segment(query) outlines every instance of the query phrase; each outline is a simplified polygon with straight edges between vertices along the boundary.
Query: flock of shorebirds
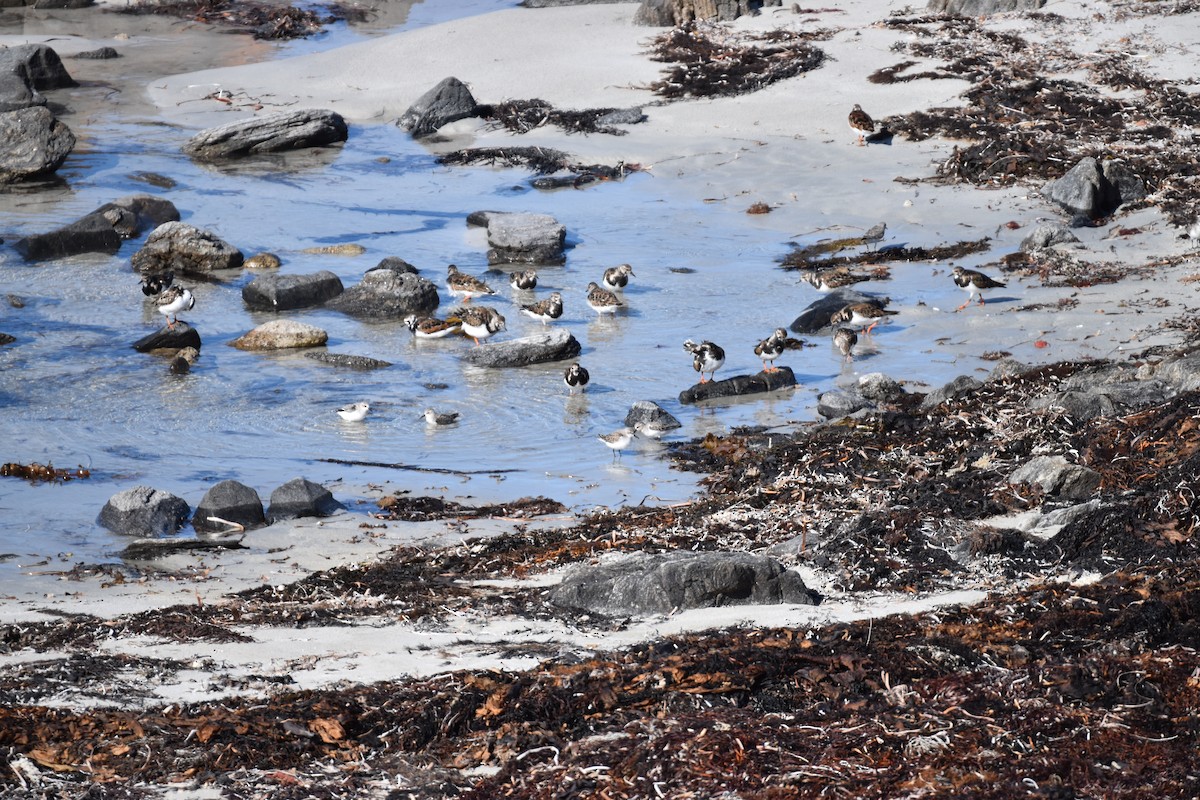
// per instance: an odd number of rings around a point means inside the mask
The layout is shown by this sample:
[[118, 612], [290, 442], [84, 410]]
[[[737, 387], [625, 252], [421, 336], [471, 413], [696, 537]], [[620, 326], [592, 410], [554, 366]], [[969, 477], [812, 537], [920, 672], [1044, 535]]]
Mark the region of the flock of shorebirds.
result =
[[[464, 302], [444, 317], [409, 315], [403, 322], [417, 339], [436, 339], [465, 334], [477, 344], [506, 329], [506, 318], [493, 307], [469, 304], [472, 298], [497, 294], [485, 281], [450, 264], [445, 283], [450, 294]], [[848, 304], [831, 316], [833, 345], [846, 361], [851, 360], [860, 335], [869, 336], [876, 326], [898, 313], [869, 301]], [[178, 314], [193, 308], [196, 300], [189, 289], [175, 283], [172, 272], [147, 275], [142, 281], [142, 292], [153, 299], [171, 329], [178, 323]], [[613, 314], [626, 305], [622, 294], [635, 274], [630, 263], [605, 269], [600, 281], [587, 284], [586, 302], [598, 315]], [[690, 338], [683, 343], [684, 350], [692, 355], [693, 366], [702, 384], [715, 379], [715, 373], [725, 364], [725, 349], [711, 341], [693, 342]], [[871, 279], [870, 275], [856, 274], [845, 266], [802, 272], [802, 278], [823, 294]], [[804, 348], [804, 342], [789, 336], [785, 328], [778, 328], [754, 346], [754, 353], [762, 360], [764, 373], [776, 370], [773, 362], [788, 350]], [[955, 284], [969, 293], [966, 301], [954, 310], [960, 311], [974, 300], [983, 305], [985, 291], [1006, 286], [981, 272], [956, 266], [951, 274]], [[614, 461], [639, 433], [658, 440], [667, 430], [646, 422], [597, 437], [613, 451]], [[519, 305], [519, 312], [545, 325], [563, 316], [563, 295], [556, 290], [544, 299]], [[849, 126], [860, 146], [884, 132], [858, 104], [848, 115]], [[569, 393], [582, 392], [591, 379], [588, 370], [577, 362], [565, 369], [563, 379]], [[535, 269], [510, 272], [509, 285], [518, 293], [532, 292], [539, 283]], [[364, 421], [370, 411], [369, 403], [359, 402], [336, 409], [339, 418], [352, 423]], [[458, 412], [441, 413], [427, 407], [420, 415], [430, 427], [453, 425], [458, 422]], [[885, 238], [886, 223], [879, 223], [858, 238], [863, 244], [876, 245]]]

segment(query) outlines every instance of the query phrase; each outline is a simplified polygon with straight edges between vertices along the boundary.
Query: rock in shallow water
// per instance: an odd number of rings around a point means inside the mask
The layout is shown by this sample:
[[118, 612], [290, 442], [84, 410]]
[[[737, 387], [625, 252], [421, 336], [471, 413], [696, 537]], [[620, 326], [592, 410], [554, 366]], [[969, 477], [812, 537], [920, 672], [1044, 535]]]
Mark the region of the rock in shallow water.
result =
[[411, 314], [426, 315], [436, 310], [440, 302], [437, 287], [429, 280], [414, 274], [398, 271], [390, 267], [382, 267], [369, 270], [358, 285], [349, 288], [325, 304], [327, 308], [358, 318], [369, 319], [401, 319]]
[[344, 508], [324, 486], [303, 478], [296, 478], [276, 488], [271, 494], [268, 515], [272, 521], [305, 517], [323, 517], [328, 516]]
[[217, 270], [241, 268], [245, 258], [240, 250], [210, 232], [182, 222], [170, 221], [160, 225], [151, 232], [142, 248], [131, 256], [131, 265], [143, 275], [154, 273], [171, 272], [178, 274], [206, 274]]
[[475, 346], [463, 353], [463, 360], [476, 366], [489, 367], [517, 367], [575, 358], [581, 351], [581, 346], [571, 333], [561, 327], [521, 338]]
[[322, 346], [327, 343], [328, 335], [325, 331], [312, 325], [291, 320], [273, 320], [257, 327], [229, 343], [233, 347], [244, 350], [273, 350]]
[[242, 298], [247, 307], [254, 310], [281, 311], [309, 307], [319, 305], [341, 294], [344, 290], [343, 284], [336, 274], [326, 269], [315, 273], [299, 275], [264, 274], [257, 277], [242, 289]]
[[109, 499], [99, 514], [98, 523], [111, 531], [121, 534], [141, 536], [159, 536], [176, 532], [186, 524], [190, 513], [190, 507], [183, 499], [167, 492], [145, 486], [136, 486], [130, 489], [119, 492]]
[[206, 532], [228, 532], [231, 526], [211, 518], [217, 518], [242, 526], [246, 529], [264, 527], [267, 523], [261, 500], [256, 490], [235, 480], [226, 480], [218, 483], [208, 490], [196, 508], [192, 521], [193, 528], [199, 533]]
[[185, 154], [199, 160], [222, 160], [307, 147], [316, 147], [346, 141], [348, 130], [345, 120], [333, 110], [303, 109], [281, 112], [237, 121], [202, 131], [191, 138], [182, 148]]
[[696, 384], [680, 393], [679, 401], [685, 405], [713, 399], [762, 393], [795, 386], [797, 382], [791, 367], [781, 366], [770, 372], [761, 372], [749, 375], [741, 375], [717, 381], [713, 380]]

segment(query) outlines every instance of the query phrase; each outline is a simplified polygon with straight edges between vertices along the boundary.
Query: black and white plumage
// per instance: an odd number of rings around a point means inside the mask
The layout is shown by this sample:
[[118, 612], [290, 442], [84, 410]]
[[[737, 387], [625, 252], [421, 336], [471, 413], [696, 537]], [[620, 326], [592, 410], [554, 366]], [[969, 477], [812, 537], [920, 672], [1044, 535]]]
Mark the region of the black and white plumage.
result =
[[545, 325], [550, 321], [559, 319], [563, 313], [562, 295], [557, 291], [551, 293], [548, 297], [534, 303], [521, 306], [521, 312], [533, 319], [540, 321]]
[[801, 273], [801, 279], [809, 283], [818, 291], [825, 293], [861, 282], [871, 280], [870, 276], [852, 273], [848, 268], [842, 266], [818, 270], [806, 270]]
[[614, 461], [621, 456], [621, 451], [629, 446], [637, 433], [636, 428], [625, 427], [610, 433], [598, 435], [598, 439], [612, 450], [614, 454]]
[[851, 131], [857, 138], [857, 144], [861, 146], [865, 146], [865, 140], [868, 135], [875, 132], [875, 123], [869, 114], [862, 109], [861, 105], [855, 104], [848, 116], [848, 123]]
[[168, 271], [157, 273], [152, 273], [143, 277], [141, 283], [141, 291], [147, 297], [156, 297], [173, 284], [174, 276], [173, 272]]
[[428, 425], [433, 427], [446, 426], [457, 423], [460, 415], [459, 412], [443, 412], [439, 413], [432, 408], [427, 408], [422, 413], [422, 415]]
[[180, 312], [190, 310], [195, 307], [195, 299], [190, 290], [182, 286], [174, 285], [166, 288], [159, 294], [156, 300], [158, 311], [168, 319], [168, 328], [173, 329], [174, 324], [178, 321], [177, 316]]
[[349, 422], [359, 422], [366, 418], [371, 406], [365, 402], [357, 402], [337, 409], [337, 413], [340, 418]]
[[476, 297], [495, 294], [494, 290], [489, 287], [485, 282], [478, 278], [460, 271], [455, 264], [448, 265], [446, 284], [451, 295], [463, 298], [465, 302], [469, 302], [472, 297]]
[[957, 265], [953, 270], [952, 277], [956, 285], [968, 292], [968, 299], [954, 310], [959, 311], [969, 305], [971, 301], [977, 297], [979, 306], [985, 304], [983, 293], [986, 290], [1006, 287], [1005, 283], [997, 281], [984, 273], [974, 270], [966, 269]]
[[835, 347], [842, 355], [844, 360], [852, 360], [852, 352], [858, 341], [858, 336], [856, 332], [850, 328], [840, 327], [835, 330], [833, 337], [833, 343]]
[[476, 344], [502, 330], [506, 330], [506, 321], [502, 314], [494, 309], [484, 306], [457, 309], [448, 314], [447, 319], [460, 321], [462, 332], [473, 338]]
[[588, 284], [586, 297], [588, 305], [599, 314], [614, 313], [625, 305], [615, 292], [600, 287], [594, 280]]
[[773, 372], [776, 368], [773, 363], [784, 351], [791, 349], [801, 349], [805, 342], [788, 336], [787, 331], [783, 328], [777, 328], [772, 334], [757, 344], [754, 349], [755, 354], [763, 361], [763, 372]]
[[864, 335], [868, 335], [879, 323], [899, 313], [897, 311], [887, 310], [872, 303], [865, 303], [848, 304], [833, 315], [830, 320], [833, 325], [849, 324], [861, 328]]
[[578, 363], [573, 363], [565, 369], [563, 378], [565, 384], [568, 388], [570, 394], [573, 394], [575, 389], [579, 388], [582, 393], [590, 380], [590, 374], [587, 369]]
[[536, 270], [529, 269], [512, 272], [509, 277], [510, 286], [517, 291], [530, 291], [536, 288], [538, 281], [538, 276]]
[[[721, 347], [710, 341], [705, 340], [698, 344], [689, 339], [683, 343], [684, 350], [693, 354], [693, 369], [700, 373], [700, 382], [704, 383], [711, 379], [715, 379], [715, 372], [723, 366], [725, 359], [725, 351]], [[709, 379], [705, 378], [705, 372], [709, 373]]]
[[461, 321], [456, 319], [444, 320], [428, 316], [410, 315], [404, 318], [404, 323], [417, 339], [439, 339], [460, 332], [462, 328]]
[[628, 285], [630, 276], [636, 276], [630, 264], [622, 264], [605, 270], [602, 277], [602, 284], [604, 288], [614, 292], [620, 292]]

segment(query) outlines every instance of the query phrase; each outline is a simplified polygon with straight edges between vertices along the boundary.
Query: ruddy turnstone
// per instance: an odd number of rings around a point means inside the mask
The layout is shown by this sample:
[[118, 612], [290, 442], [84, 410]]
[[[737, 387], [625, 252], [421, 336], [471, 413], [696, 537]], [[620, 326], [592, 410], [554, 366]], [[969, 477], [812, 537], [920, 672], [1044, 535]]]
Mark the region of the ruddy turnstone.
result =
[[633, 428], [626, 427], [610, 433], [598, 435], [598, 439], [614, 451], [614, 461], [620, 457], [622, 450], [628, 447], [632, 440], [636, 436], [638, 425]]
[[864, 335], [868, 335], [879, 323], [891, 316], [898, 315], [897, 311], [887, 310], [871, 303], [864, 302], [847, 305], [833, 315], [830, 320], [833, 325], [849, 324], [861, 328]]
[[620, 292], [628, 285], [630, 276], [636, 277], [630, 264], [622, 264], [605, 270], [602, 277], [602, 284], [604, 288], [614, 292]]
[[857, 144], [861, 146], [865, 146], [865, 137], [875, 131], [875, 123], [868, 113], [863, 110], [859, 104], [855, 104], [848, 116], [848, 121], [851, 132], [857, 137]]
[[172, 329], [177, 320], [177, 313], [193, 309], [195, 304], [195, 299], [189, 289], [176, 285], [167, 287], [158, 296], [156, 300], [158, 311], [168, 319], [168, 329]]
[[801, 279], [807, 282], [817, 290], [824, 293], [860, 282], [869, 281], [870, 276], [851, 273], [848, 268], [842, 266], [818, 270], [806, 270], [801, 273]]
[[549, 321], [559, 319], [563, 313], [563, 306], [561, 294], [557, 291], [552, 293], [546, 298], [531, 304], [521, 306], [521, 312], [533, 319], [541, 321], [545, 326]]
[[457, 319], [461, 321], [462, 332], [473, 338], [476, 344], [498, 332], [506, 329], [506, 322], [503, 316], [497, 310], [484, 306], [459, 309], [448, 315], [448, 319]]
[[868, 245], [877, 245], [883, 239], [886, 232], [886, 222], [880, 222], [868, 229], [860, 238], [863, 244]]
[[455, 264], [449, 264], [446, 282], [450, 295], [462, 297], [468, 303], [472, 297], [496, 294], [485, 282], [478, 278], [461, 272]]
[[164, 290], [172, 285], [174, 278], [173, 272], [169, 271], [149, 274], [143, 277], [141, 283], [141, 290], [144, 295], [148, 297], [156, 297], [161, 294]]
[[349, 422], [360, 422], [366, 417], [370, 409], [369, 403], [364, 402], [356, 402], [354, 404], [337, 409], [337, 414], [342, 419]]
[[[710, 341], [705, 340], [698, 344], [689, 339], [682, 344], [684, 349], [693, 354], [693, 369], [700, 373], [700, 383], [704, 383], [711, 379], [715, 379], [715, 373], [725, 362], [725, 351], [719, 346]], [[709, 380], [704, 377], [705, 371], [710, 374]]]
[[801, 349], [804, 345], [803, 341], [788, 336], [785, 328], [777, 328], [771, 335], [757, 344], [754, 349], [755, 354], [763, 360], [763, 372], [773, 372], [776, 368], [773, 363], [786, 349]]
[[404, 318], [404, 323], [417, 339], [434, 339], [443, 338], [458, 332], [462, 329], [461, 321], [456, 319], [442, 320], [435, 317], [411, 315]]
[[537, 287], [538, 279], [537, 273], [534, 269], [517, 271], [510, 274], [509, 278], [510, 286], [517, 291], [530, 291]]
[[952, 275], [955, 284], [969, 293], [967, 300], [954, 310], [959, 311], [966, 307], [978, 295], [978, 305], [986, 304], [982, 293], [989, 289], [1006, 287], [1005, 283], [997, 281], [982, 272], [966, 269], [957, 265], [953, 270]]
[[433, 427], [455, 424], [460, 416], [459, 412], [447, 412], [441, 413], [437, 412], [432, 408], [427, 408], [421, 413], [428, 426], [435, 426]]
[[625, 304], [614, 292], [602, 288], [593, 280], [588, 284], [586, 297], [588, 305], [599, 314], [614, 313]]
[[590, 380], [590, 375], [587, 369], [577, 363], [572, 363], [564, 372], [564, 382], [568, 388], [570, 394], [574, 394], [574, 389], [578, 387], [582, 393]]
[[858, 336], [856, 332], [850, 328], [840, 327], [835, 330], [833, 337], [833, 343], [835, 347], [842, 355], [845, 360], [852, 360], [852, 351], [858, 340]]

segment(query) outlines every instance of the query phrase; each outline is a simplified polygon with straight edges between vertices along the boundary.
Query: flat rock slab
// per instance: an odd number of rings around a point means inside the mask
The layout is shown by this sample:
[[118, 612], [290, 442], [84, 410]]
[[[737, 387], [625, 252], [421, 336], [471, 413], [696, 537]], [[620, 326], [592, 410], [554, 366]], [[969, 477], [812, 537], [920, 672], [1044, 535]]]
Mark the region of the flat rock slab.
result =
[[313, 351], [305, 354], [307, 358], [343, 368], [362, 370], [370, 370], [386, 368], [393, 366], [392, 362], [385, 361], [358, 355], [339, 353], [333, 353], [325, 351]]
[[722, 380], [696, 384], [680, 393], [679, 401], [685, 405], [720, 398], [758, 394], [795, 386], [797, 382], [791, 367], [781, 366], [770, 372], [761, 372], [751, 375], [741, 375]]
[[53, 113], [42, 105], [0, 113], [0, 141], [5, 144], [0, 150], [0, 184], [21, 181], [46, 175], [58, 169], [74, 148], [76, 138], [69, 127], [56, 118]]
[[523, 213], [490, 213], [487, 217], [487, 236], [490, 247], [487, 256], [490, 265], [505, 264], [532, 264], [559, 265], [565, 262], [564, 250], [566, 233], [566, 227], [550, 215]]
[[197, 331], [184, 321], [177, 321], [172, 329], [165, 326], [133, 343], [132, 347], [139, 352], [150, 352], [158, 350], [180, 350], [187, 347], [191, 347], [197, 350], [201, 349], [201, 340]]
[[240, 350], [274, 350], [323, 346], [327, 343], [328, 335], [326, 331], [315, 326], [291, 320], [273, 320], [257, 327], [228, 344]]
[[464, 361], [477, 366], [498, 368], [524, 366], [573, 358], [581, 352], [581, 346], [570, 332], [562, 328], [556, 328], [542, 333], [507, 341], [483, 344], [467, 350], [462, 357]]
[[254, 310], [281, 311], [317, 306], [341, 294], [344, 290], [341, 280], [334, 272], [323, 270], [310, 274], [261, 274], [242, 289], [242, 298], [247, 307]]
[[279, 112], [251, 119], [237, 121], [202, 131], [191, 138], [182, 148], [185, 154], [199, 160], [215, 161], [308, 147], [316, 147], [346, 141], [348, 130], [345, 120], [334, 111], [318, 109]]

